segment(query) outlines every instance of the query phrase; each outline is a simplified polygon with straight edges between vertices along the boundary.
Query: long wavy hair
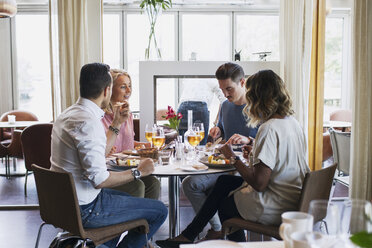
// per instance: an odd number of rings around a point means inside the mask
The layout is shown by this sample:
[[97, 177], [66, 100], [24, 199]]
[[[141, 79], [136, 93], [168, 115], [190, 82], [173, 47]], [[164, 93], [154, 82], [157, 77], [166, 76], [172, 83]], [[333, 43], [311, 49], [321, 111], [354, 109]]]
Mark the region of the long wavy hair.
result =
[[281, 116], [288, 116], [294, 114], [292, 107], [292, 102], [288, 90], [287, 90], [283, 81], [278, 75], [271, 70], [262, 70], [252, 75], [247, 79], [245, 84], [246, 90], [246, 96], [247, 104], [243, 111], [246, 116], [251, 119], [247, 125], [254, 127], [270, 119], [273, 115], [277, 114]]

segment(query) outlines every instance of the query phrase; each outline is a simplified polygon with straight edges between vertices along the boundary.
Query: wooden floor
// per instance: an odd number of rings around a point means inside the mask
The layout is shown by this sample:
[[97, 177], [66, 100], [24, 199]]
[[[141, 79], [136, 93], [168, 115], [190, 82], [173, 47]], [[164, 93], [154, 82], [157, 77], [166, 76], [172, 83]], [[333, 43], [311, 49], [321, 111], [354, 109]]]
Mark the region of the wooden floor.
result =
[[[10, 211], [0, 210], [0, 248], [11, 247], [23, 248], [34, 247], [39, 226], [42, 222], [40, 218], [38, 210], [26, 211]], [[28, 175], [28, 196], [24, 197], [24, 189], [23, 191], [25, 176], [13, 177], [7, 180], [5, 176], [0, 176], [0, 205], [38, 204], [36, 189], [33, 174]], [[189, 202], [181, 192], [181, 199], [180, 204], [181, 208], [180, 215], [180, 223], [182, 231], [192, 219], [194, 214]], [[43, 227], [39, 248], [49, 247], [49, 244], [60, 230], [54, 228], [53, 226], [48, 225]], [[160, 239], [168, 238], [168, 219], [154, 236], [153, 241]], [[342, 185], [337, 184], [333, 191], [335, 196], [347, 196], [348, 193], [347, 188]], [[167, 204], [167, 180], [162, 179], [162, 185], [161, 200]], [[17, 162], [17, 170], [23, 169], [24, 165], [22, 159]], [[258, 239], [257, 235], [251, 235], [254, 241]], [[209, 227], [206, 227], [201, 237], [203, 236]], [[0, 162], [0, 174], [3, 166]]]

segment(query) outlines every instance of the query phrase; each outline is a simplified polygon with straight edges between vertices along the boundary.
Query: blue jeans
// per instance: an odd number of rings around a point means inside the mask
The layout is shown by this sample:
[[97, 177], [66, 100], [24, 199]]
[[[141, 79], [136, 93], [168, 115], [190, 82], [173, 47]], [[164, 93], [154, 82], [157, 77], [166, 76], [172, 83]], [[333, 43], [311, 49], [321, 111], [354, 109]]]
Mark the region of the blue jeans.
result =
[[178, 113], [182, 113], [183, 117], [180, 122], [179, 129], [179, 135], [184, 135], [188, 128], [188, 114], [187, 110], [193, 110], [193, 123], [197, 122], [205, 124], [204, 125], [205, 132], [205, 136], [204, 138], [200, 143], [200, 145], [205, 145], [208, 136], [209, 124], [209, 112], [208, 107], [206, 102], [198, 101], [186, 101], [181, 103], [177, 111]]
[[[86, 205], [80, 205], [82, 221], [84, 228], [93, 228], [102, 227], [138, 219], [146, 219], [149, 225], [149, 229], [148, 238], [150, 239], [166, 219], [167, 215], [167, 209], [163, 203], [157, 200], [143, 198], [133, 197], [126, 193], [115, 190], [104, 188], [92, 202]], [[103, 244], [107, 247], [118, 247], [122, 248], [126, 247], [143, 248], [147, 241], [145, 235], [134, 231], [130, 231], [117, 246], [120, 236], [117, 237]]]

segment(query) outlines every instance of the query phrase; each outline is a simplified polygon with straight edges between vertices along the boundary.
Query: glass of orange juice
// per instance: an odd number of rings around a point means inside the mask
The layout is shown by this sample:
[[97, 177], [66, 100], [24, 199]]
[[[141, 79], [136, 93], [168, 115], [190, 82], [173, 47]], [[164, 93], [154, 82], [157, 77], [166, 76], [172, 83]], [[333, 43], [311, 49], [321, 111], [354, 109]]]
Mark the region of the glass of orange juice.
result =
[[158, 126], [153, 128], [152, 137], [152, 144], [159, 149], [164, 145], [165, 141], [165, 137], [163, 128]]

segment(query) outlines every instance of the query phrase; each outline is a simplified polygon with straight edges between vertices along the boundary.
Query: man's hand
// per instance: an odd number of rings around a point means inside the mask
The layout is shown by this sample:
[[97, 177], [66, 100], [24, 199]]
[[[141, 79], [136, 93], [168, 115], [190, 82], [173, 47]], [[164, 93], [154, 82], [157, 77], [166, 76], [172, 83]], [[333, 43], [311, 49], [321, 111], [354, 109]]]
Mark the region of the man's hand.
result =
[[141, 160], [139, 164], [137, 169], [141, 172], [141, 177], [147, 176], [151, 174], [154, 170], [154, 165], [153, 160], [149, 158], [144, 158], [146, 159]]
[[219, 127], [213, 127], [209, 132], [209, 136], [210, 136], [214, 139], [215, 139], [221, 136], [221, 131]]
[[226, 143], [229, 144], [249, 144], [251, 141], [251, 139], [245, 136], [239, 134], [235, 134], [233, 135], [232, 135]]
[[226, 157], [224, 158], [229, 158], [236, 155], [234, 154], [236, 153], [234, 153], [230, 144], [227, 144], [223, 145], [223, 146], [219, 148], [219, 151]]
[[112, 124], [114, 127], [119, 128], [120, 128], [121, 124], [125, 122], [129, 117], [130, 110], [129, 109], [129, 104], [127, 101], [123, 101], [125, 102], [119, 103], [113, 106], [114, 118]]

